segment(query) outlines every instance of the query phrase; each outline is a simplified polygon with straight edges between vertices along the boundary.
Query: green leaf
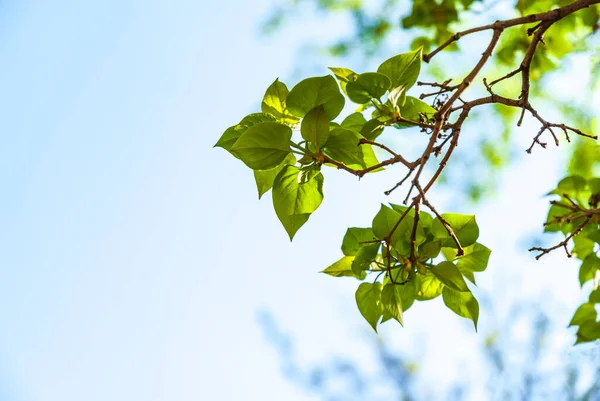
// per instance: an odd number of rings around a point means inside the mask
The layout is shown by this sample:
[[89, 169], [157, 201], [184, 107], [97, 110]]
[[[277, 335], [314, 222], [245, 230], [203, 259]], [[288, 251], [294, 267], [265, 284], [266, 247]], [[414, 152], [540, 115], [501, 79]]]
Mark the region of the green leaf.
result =
[[[425, 122], [430, 121], [433, 116], [437, 111], [432, 107], [426, 103], [416, 98], [407, 95], [405, 103], [400, 109], [400, 115], [404, 118], [411, 121], [420, 122], [422, 120], [421, 116], [423, 116]], [[397, 128], [410, 128], [415, 126], [409, 123], [399, 122], [393, 125]]]
[[597, 318], [597, 313], [594, 304], [590, 303], [584, 303], [578, 308], [568, 326], [576, 326], [584, 324], [590, 322], [595, 322]]
[[376, 119], [372, 119], [366, 122], [360, 131], [361, 135], [367, 139], [373, 141], [384, 131], [385, 125]]
[[237, 140], [230, 150], [251, 169], [265, 170], [277, 167], [291, 153], [290, 144], [292, 134], [292, 130], [287, 126], [276, 122], [263, 122], [252, 126], [245, 131]]
[[352, 269], [355, 274], [359, 275], [361, 271], [368, 270], [370, 265], [376, 257], [378, 253], [380, 247], [380, 243], [374, 243], [361, 246], [358, 250], [356, 254], [355, 259], [352, 264]]
[[470, 292], [462, 292], [456, 291], [448, 287], [444, 287], [442, 294], [443, 300], [447, 307], [458, 315], [465, 318], [472, 320], [476, 331], [479, 313], [479, 306], [478, 302]]
[[366, 277], [366, 271], [360, 271], [358, 275], [353, 272], [352, 268], [352, 264], [354, 260], [354, 256], [344, 256], [339, 260], [328, 267], [321, 272], [334, 277], [353, 277], [362, 280]]
[[387, 76], [391, 81], [391, 87], [394, 88], [405, 85], [407, 90], [412, 87], [416, 82], [420, 71], [422, 52], [421, 48], [414, 51], [397, 55], [383, 62], [376, 71]]
[[440, 252], [441, 248], [441, 241], [439, 240], [432, 241], [426, 242], [419, 247], [418, 252], [418, 256], [426, 258], [434, 258], [438, 256]]
[[383, 305], [384, 310], [391, 315], [391, 317], [398, 321], [401, 324], [403, 324], [402, 315], [403, 311], [402, 300], [402, 294], [401, 285], [397, 285], [393, 283], [387, 283], [383, 288], [381, 296], [381, 301]]
[[[466, 215], [450, 213], [445, 213], [440, 215], [448, 222], [463, 248], [471, 245], [475, 243], [479, 235], [479, 229], [474, 215]], [[433, 222], [431, 228], [432, 234], [437, 238], [442, 239], [442, 246], [445, 247], [457, 248], [455, 243], [448, 233], [446, 229], [437, 217]]]
[[274, 121], [276, 120], [270, 115], [262, 113], [255, 113], [244, 117], [239, 124], [228, 128], [214, 146], [215, 147], [220, 147], [230, 152], [230, 150], [240, 136], [249, 128], [259, 123]]
[[383, 239], [389, 235], [392, 229], [399, 219], [401, 214], [389, 207], [382, 204], [381, 205], [380, 209], [374, 218], [372, 223], [372, 227], [373, 231], [377, 238]]
[[491, 251], [490, 249], [479, 243], [474, 244], [464, 248], [465, 254], [457, 259], [457, 266], [461, 272], [480, 272], [484, 271], [487, 267]]
[[307, 113], [302, 121], [301, 130], [302, 137], [307, 141], [312, 142], [319, 150], [326, 142], [329, 135], [329, 120], [328, 120], [322, 105], [321, 105]]
[[392, 275], [394, 278], [394, 283], [390, 279], [387, 274], [384, 279], [384, 286], [389, 283], [396, 284], [401, 295], [401, 300], [403, 311], [407, 311], [411, 307], [414, 302], [416, 298], [417, 283], [417, 279], [413, 273], [410, 274], [408, 281], [402, 284], [402, 272], [404, 269], [404, 267], [392, 269]]
[[588, 322], [579, 326], [579, 329], [577, 333], [578, 342], [585, 342], [594, 341], [600, 339], [600, 322]]
[[587, 235], [588, 238], [593, 241], [599, 244], [600, 244], [600, 229], [595, 229], [597, 230], [591, 230]]
[[287, 165], [274, 180], [273, 189], [273, 202], [275, 211], [279, 219], [283, 225], [291, 240], [299, 228], [306, 223], [309, 217], [319, 206], [323, 199], [323, 176], [320, 171], [312, 170], [303, 173], [298, 167]]
[[416, 298], [416, 281], [413, 277], [413, 279], [403, 285], [398, 285], [401, 296], [401, 302], [403, 307], [403, 311], [407, 311], [411, 307], [414, 302]]
[[[407, 255], [410, 253], [410, 239], [413, 229], [415, 212], [412, 209], [397, 227], [391, 239], [391, 244], [400, 254]], [[391, 209], [383, 205], [373, 221], [373, 228], [375, 232], [375, 219], [378, 219], [377, 224], [383, 231], [387, 230], [388, 234], [396, 224], [407, 207], [391, 204]], [[415, 244], [417, 247], [425, 242], [426, 238], [423, 227], [419, 224], [416, 231]], [[374, 232], [380, 238], [378, 233]]]
[[383, 308], [381, 300], [382, 287], [380, 282], [376, 282], [374, 283], [364, 283], [360, 284], [356, 292], [355, 297], [358, 308], [361, 314], [377, 333], [377, 324], [383, 313]]
[[298, 123], [299, 119], [289, 113], [286, 104], [286, 99], [289, 93], [288, 87], [277, 79], [267, 89], [261, 105], [261, 110], [265, 113], [272, 115], [277, 121], [287, 125], [292, 125]]
[[272, 188], [273, 184], [275, 178], [283, 168], [287, 165], [294, 165], [296, 161], [295, 157], [291, 154], [289, 154], [280, 165], [272, 169], [264, 170], [255, 170], [253, 171], [256, 184], [258, 192], [259, 199], [267, 192]]
[[343, 239], [342, 247], [341, 248], [344, 255], [349, 256], [355, 256], [358, 251], [363, 244], [360, 242], [370, 241], [375, 239], [375, 236], [371, 228], [363, 228], [353, 227], [347, 229], [346, 233]]
[[556, 189], [550, 192], [549, 194], [555, 194], [560, 195], [567, 194], [571, 196], [577, 196], [581, 192], [586, 191], [587, 187], [587, 182], [582, 176], [574, 175], [563, 178], [559, 183]]
[[[367, 144], [363, 144], [359, 146], [359, 154], [362, 161], [362, 167], [367, 168], [380, 164], [373, 150], [372, 145]], [[385, 170], [381, 167], [371, 171], [369, 173], [373, 173]]]
[[600, 259], [596, 255], [592, 253], [586, 257], [581, 265], [579, 272], [579, 282], [582, 287], [586, 282], [595, 278], [597, 273], [600, 269]]
[[333, 120], [340, 113], [344, 106], [345, 98], [340, 92], [339, 88], [334, 78], [329, 76], [307, 78], [301, 81], [295, 86], [291, 90], [287, 98], [287, 105], [289, 112], [298, 117], [303, 117], [311, 110], [318, 106], [322, 105], [329, 121]]
[[351, 82], [357, 79], [358, 74], [346, 68], [328, 67], [333, 72], [339, 83], [343, 91], [347, 94], [346, 86], [348, 82]]
[[449, 287], [458, 291], [464, 292], [468, 292], [470, 291], [462, 275], [456, 265], [451, 262], [445, 261], [440, 263], [436, 266], [430, 269], [433, 275], [434, 275], [443, 283]]
[[586, 225], [580, 233], [580, 234], [573, 237], [574, 246], [571, 253], [578, 258], [583, 260], [589, 255], [594, 252], [595, 243], [592, 239], [588, 238], [588, 234], [593, 229], [591, 225]]
[[[556, 205], [552, 205], [549, 210], [545, 223], [548, 223], [556, 218], [556, 217], [563, 216], [569, 212], [565, 209]], [[544, 225], [544, 232], [557, 232], [561, 230], [561, 225], [557, 223], [553, 223]]]
[[362, 113], [356, 112], [347, 116], [341, 123], [341, 127], [344, 128], [355, 131], [360, 133], [362, 129], [366, 123], [366, 120]]
[[378, 99], [390, 88], [391, 82], [389, 78], [384, 74], [372, 72], [369, 72], [358, 75], [356, 80], [348, 82], [346, 87], [346, 91], [350, 99], [355, 103], [362, 104], [370, 102], [372, 98]]
[[600, 303], [600, 288], [598, 288], [591, 292], [591, 293], [589, 297], [589, 302], [594, 303]]
[[343, 128], [335, 128], [329, 133], [329, 137], [325, 145], [324, 150], [328, 156], [335, 160], [343, 163], [352, 168], [364, 168], [364, 161], [360, 149], [359, 142], [362, 137], [356, 132]]
[[600, 178], [593, 178], [588, 180], [588, 183], [590, 191], [592, 194], [596, 194], [600, 193]]
[[406, 87], [402, 86], [394, 88], [389, 92], [388, 96], [388, 100], [391, 105], [395, 108], [396, 106], [399, 108], [403, 106], [406, 100]]
[[425, 275], [417, 274], [415, 286], [416, 286], [416, 299], [422, 301], [434, 299], [442, 293], [444, 285], [441, 281], [432, 274], [429, 269]]

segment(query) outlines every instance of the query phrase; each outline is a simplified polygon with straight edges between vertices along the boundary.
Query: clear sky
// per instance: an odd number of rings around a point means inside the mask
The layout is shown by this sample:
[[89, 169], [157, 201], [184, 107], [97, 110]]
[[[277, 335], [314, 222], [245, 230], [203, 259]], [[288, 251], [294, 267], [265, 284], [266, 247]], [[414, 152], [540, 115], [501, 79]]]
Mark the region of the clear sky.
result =
[[[330, 28], [310, 24], [303, 34], [297, 26], [272, 39], [258, 38], [258, 24], [270, 8], [267, 1], [224, 0], [219, 2], [131, 0], [77, 1], [5, 0], [0, 3], [0, 243], [0, 397], [1, 401], [184, 400], [309, 400], [315, 398], [285, 381], [276, 355], [256, 319], [261, 310], [267, 310], [296, 337], [303, 359], [317, 362], [338, 351], [369, 357], [359, 346], [370, 333], [352, 304], [355, 282], [333, 279], [315, 273], [339, 257], [337, 249], [347, 225], [367, 225], [379, 206], [377, 196], [390, 182], [381, 178], [362, 182], [330, 173], [326, 175], [326, 202], [290, 245], [266, 198], [258, 203], [251, 173], [226, 153], [212, 147], [224, 129], [255, 109], [265, 88], [277, 77], [290, 77], [300, 56], [297, 50], [308, 38], [335, 34]], [[523, 238], [544, 218], [547, 201], [538, 197], [553, 186], [560, 170], [542, 166], [560, 156], [551, 151], [535, 155], [516, 167], [525, 173], [510, 185], [523, 189], [523, 199], [502, 199], [481, 210], [482, 241], [498, 254], [491, 267], [510, 270], [511, 274], [482, 276], [479, 284], [484, 298], [496, 296], [494, 280], [505, 280], [507, 297], [546, 291], [564, 284], [569, 288], [556, 313], [568, 317], [578, 298], [576, 274], [562, 274], [559, 269], [576, 268], [559, 255], [531, 267], [531, 257], [514, 252], [527, 246]], [[421, 305], [413, 323], [407, 314], [407, 329], [391, 325], [383, 333], [393, 339], [427, 338], [433, 349], [475, 339], [469, 324], [437, 305]], [[526, 215], [525, 222], [500, 238], [486, 228], [516, 223]], [[441, 367], [452, 363], [452, 351], [438, 358]], [[480, 326], [484, 333], [494, 325], [482, 315]], [[530, 278], [546, 283], [524, 291]], [[435, 335], [442, 327], [447, 334], [444, 340]], [[439, 192], [439, 202], [452, 200]]]

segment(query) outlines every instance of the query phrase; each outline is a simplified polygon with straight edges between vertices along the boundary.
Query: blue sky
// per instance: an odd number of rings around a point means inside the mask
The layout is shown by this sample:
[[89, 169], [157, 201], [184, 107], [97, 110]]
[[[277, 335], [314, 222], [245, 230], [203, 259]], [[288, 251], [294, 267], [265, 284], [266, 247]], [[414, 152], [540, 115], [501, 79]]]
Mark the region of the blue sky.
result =
[[[315, 273], [338, 258], [339, 242], [347, 226], [367, 224], [380, 205], [376, 195], [388, 187], [389, 177], [360, 182], [328, 172], [325, 203], [290, 245], [266, 198], [258, 203], [251, 172], [220, 149], [211, 149], [223, 130], [257, 108], [263, 91], [276, 77], [289, 78], [297, 66], [299, 46], [310, 39], [337, 33], [319, 24], [295, 26], [275, 38], [259, 38], [258, 23], [268, 12], [270, 3], [227, 0], [206, 5], [196, 1], [5, 1], [0, 6], [0, 169], [0, 323], [0, 397], [3, 401], [136, 400], [314, 400], [284, 379], [276, 355], [257, 322], [257, 313], [268, 309], [296, 338], [304, 361], [317, 361], [347, 349], [367, 361], [370, 354], [358, 346], [370, 333], [352, 304], [354, 282], [335, 280]], [[432, 304], [424, 306], [406, 330], [391, 326], [383, 332], [394, 340], [425, 334], [436, 350], [459, 337], [468, 342], [475, 338], [468, 323]], [[519, 226], [527, 233], [544, 218], [546, 201], [538, 197], [552, 186], [560, 170], [549, 173], [542, 165], [561, 155], [546, 151], [516, 167], [530, 173], [515, 184], [532, 194], [526, 220]], [[532, 292], [548, 291], [568, 279], [567, 304], [557, 311], [568, 317], [578, 298], [575, 274], [556, 277], [565, 259], [548, 257], [526, 273], [512, 273], [511, 289], [519, 297], [530, 276], [543, 283]], [[521, 221], [510, 198], [481, 209], [480, 227]], [[502, 254], [524, 248], [521, 234], [502, 238], [483, 232], [482, 241]], [[445, 342], [431, 334], [446, 324], [451, 335]], [[494, 273], [479, 286], [492, 297]], [[532, 264], [523, 254], [508, 261]], [[450, 352], [439, 364], [454, 362]], [[453, 201], [440, 191], [439, 202]], [[508, 262], [499, 257], [493, 266]]]

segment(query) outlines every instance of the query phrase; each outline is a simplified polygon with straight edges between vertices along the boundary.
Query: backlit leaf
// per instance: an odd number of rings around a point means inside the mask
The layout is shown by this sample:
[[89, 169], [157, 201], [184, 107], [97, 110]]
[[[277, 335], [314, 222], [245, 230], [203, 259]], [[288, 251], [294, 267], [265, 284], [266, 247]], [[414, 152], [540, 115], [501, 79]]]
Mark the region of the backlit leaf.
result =
[[292, 130], [287, 126], [276, 122], [263, 122], [252, 126], [245, 131], [237, 140], [230, 150], [251, 169], [265, 170], [277, 167], [291, 153], [290, 142], [292, 134]]
[[355, 297], [358, 308], [361, 314], [374, 330], [377, 331], [377, 324], [383, 313], [383, 308], [381, 300], [382, 287], [380, 282], [376, 282], [374, 283], [364, 283], [360, 284], [356, 292]]
[[297, 167], [288, 165], [284, 167], [274, 181], [273, 188], [273, 203], [276, 214], [283, 225], [291, 240], [299, 228], [306, 223], [310, 215], [318, 208], [322, 201], [323, 197], [323, 177], [320, 171], [312, 170], [304, 173]]
[[291, 114], [299, 117], [303, 117], [311, 110], [318, 106], [322, 105], [329, 121], [333, 120], [340, 113], [344, 106], [345, 102], [345, 98], [340, 92], [338, 85], [333, 77], [328, 76], [306, 78], [294, 86], [287, 97], [287, 106]]

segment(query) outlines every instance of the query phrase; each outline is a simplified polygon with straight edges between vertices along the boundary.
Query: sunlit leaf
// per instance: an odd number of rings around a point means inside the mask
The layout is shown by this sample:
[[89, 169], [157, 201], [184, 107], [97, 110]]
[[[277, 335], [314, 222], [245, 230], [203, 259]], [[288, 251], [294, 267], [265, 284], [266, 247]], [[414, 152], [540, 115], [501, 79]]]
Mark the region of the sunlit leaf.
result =
[[447, 307], [458, 315], [466, 318], [472, 320], [476, 331], [477, 329], [477, 325], [479, 313], [479, 306], [478, 302], [472, 294], [471, 292], [464, 292], [456, 291], [448, 287], [444, 287], [442, 294], [443, 300]]
[[361, 314], [373, 329], [377, 332], [377, 324], [383, 313], [383, 308], [381, 300], [382, 287], [380, 282], [376, 282], [374, 283], [364, 283], [360, 284], [356, 292], [355, 297], [358, 308]]
[[243, 162], [252, 169], [264, 170], [274, 168], [281, 164], [291, 152], [290, 143], [292, 131], [288, 126], [274, 122], [265, 122], [254, 125], [246, 130], [237, 140], [230, 150], [233, 153]]
[[261, 104], [261, 108], [263, 112], [271, 115], [279, 122], [290, 125], [295, 124], [300, 120], [291, 114], [287, 109], [286, 100], [289, 90], [285, 84], [276, 79], [267, 89]]
[[336, 277], [353, 277], [362, 280], [366, 277], [366, 271], [360, 271], [358, 275], [354, 273], [351, 266], [354, 260], [354, 256], [344, 256], [339, 260], [326, 268], [321, 272], [331, 276]]
[[352, 227], [347, 230], [342, 243], [342, 251], [345, 255], [350, 256], [354, 256], [361, 246], [363, 246], [365, 241], [371, 241], [376, 238], [371, 228], [364, 228]]
[[373, 98], [380, 99], [383, 94], [385, 94], [390, 87], [391, 83], [390, 79], [385, 74], [370, 72], [359, 74], [355, 80], [347, 83], [346, 90], [349, 97], [354, 103], [363, 104], [369, 102]]
[[272, 188], [274, 180], [281, 170], [287, 165], [294, 165], [296, 161], [295, 157], [290, 153], [284, 160], [281, 164], [276, 167], [272, 169], [264, 170], [253, 170], [255, 180], [258, 192], [259, 199], [267, 192]]
[[436, 276], [439, 280], [447, 286], [458, 291], [465, 292], [470, 291], [462, 275], [456, 265], [451, 262], [445, 261], [440, 263], [434, 267], [430, 269], [431, 273]]
[[[471, 245], [475, 243], [479, 235], [479, 229], [474, 215], [466, 215], [450, 213], [445, 213], [441, 216], [448, 222], [463, 248]], [[437, 217], [433, 222], [431, 228], [432, 234], [437, 238], [442, 239], [442, 246], [456, 248], [456, 244], [449, 234], [440, 220]]]
[[299, 228], [306, 223], [310, 215], [318, 208], [322, 201], [323, 197], [323, 177], [320, 171], [312, 170], [304, 173], [297, 167], [288, 165], [284, 167], [274, 181], [273, 188], [273, 203], [276, 214], [283, 225], [291, 240]]
[[420, 71], [422, 52], [420, 49], [414, 51], [397, 55], [383, 62], [376, 71], [387, 76], [391, 81], [391, 87], [394, 88], [402, 86], [406, 86], [406, 90], [410, 88], [416, 83]]
[[340, 92], [338, 85], [333, 77], [328, 76], [306, 78], [294, 86], [287, 97], [287, 107], [292, 114], [298, 117], [303, 117], [311, 110], [322, 105], [329, 121], [337, 117], [343, 108], [345, 103], [345, 98]]
[[383, 305], [384, 310], [391, 315], [391, 317], [398, 321], [401, 324], [403, 324], [402, 316], [403, 312], [402, 299], [402, 291], [401, 286], [393, 283], [387, 283], [383, 288], [381, 296], [381, 301]]
[[329, 136], [330, 125], [322, 105], [321, 105], [308, 112], [302, 121], [301, 128], [301, 134], [304, 139], [314, 144], [317, 149], [321, 148], [326, 142]]

